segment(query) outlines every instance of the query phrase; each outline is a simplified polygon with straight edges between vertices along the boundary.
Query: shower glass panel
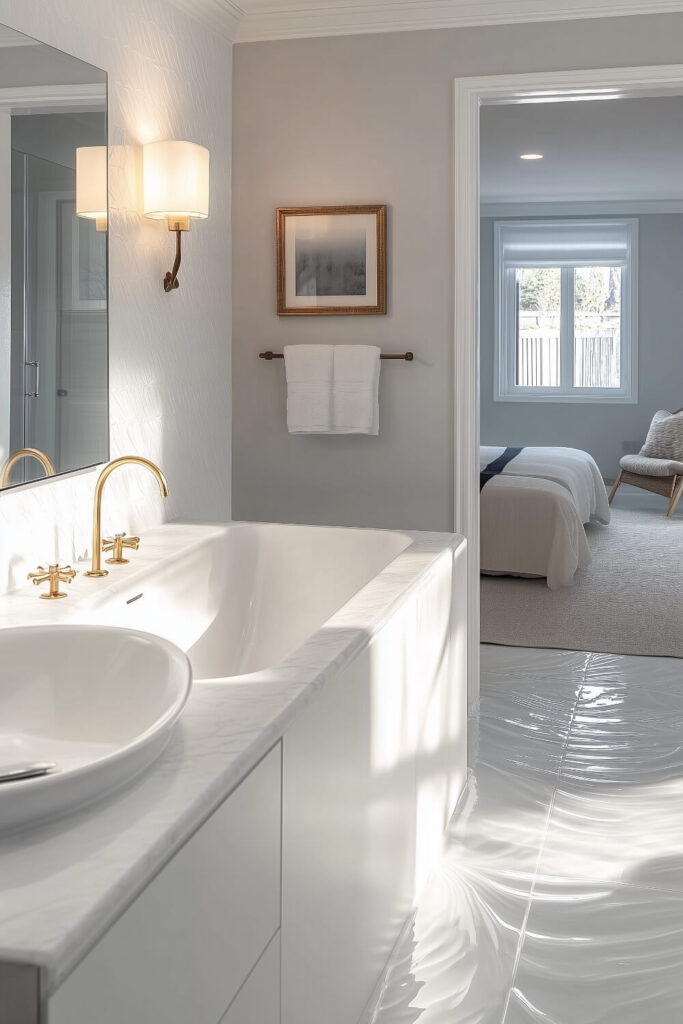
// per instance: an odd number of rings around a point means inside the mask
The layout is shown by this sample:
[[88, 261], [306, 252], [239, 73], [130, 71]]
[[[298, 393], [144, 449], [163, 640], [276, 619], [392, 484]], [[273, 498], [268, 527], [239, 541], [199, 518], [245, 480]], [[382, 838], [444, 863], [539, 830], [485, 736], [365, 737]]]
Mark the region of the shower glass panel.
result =
[[[45, 453], [62, 473], [107, 460], [107, 390], [106, 235], [97, 232], [93, 221], [75, 217], [74, 169], [14, 149], [12, 153], [12, 193], [20, 198], [24, 216], [15, 220], [12, 242], [13, 280], [12, 382], [15, 394], [23, 387], [23, 403], [12, 403], [11, 449], [35, 448]], [[46, 471], [34, 460], [26, 460], [15, 470], [14, 482], [26, 482], [43, 477]]]

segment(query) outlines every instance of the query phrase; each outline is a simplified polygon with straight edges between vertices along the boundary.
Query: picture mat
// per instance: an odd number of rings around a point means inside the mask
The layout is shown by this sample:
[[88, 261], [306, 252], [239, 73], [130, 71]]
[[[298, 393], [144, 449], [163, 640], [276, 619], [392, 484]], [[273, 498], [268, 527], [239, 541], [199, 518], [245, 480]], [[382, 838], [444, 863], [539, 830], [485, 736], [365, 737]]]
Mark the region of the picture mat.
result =
[[[287, 215], [285, 219], [285, 298], [287, 307], [310, 308], [331, 306], [348, 307], [374, 307], [378, 304], [377, 289], [377, 214], [300, 215]], [[324, 240], [326, 233], [332, 237], [341, 233], [353, 237], [364, 233], [366, 241], [365, 265], [366, 269], [366, 295], [297, 295], [296, 290], [296, 245], [298, 232], [306, 242], [313, 238]], [[345, 231], [340, 227], [338, 231], [331, 229], [330, 221], [349, 222]]]

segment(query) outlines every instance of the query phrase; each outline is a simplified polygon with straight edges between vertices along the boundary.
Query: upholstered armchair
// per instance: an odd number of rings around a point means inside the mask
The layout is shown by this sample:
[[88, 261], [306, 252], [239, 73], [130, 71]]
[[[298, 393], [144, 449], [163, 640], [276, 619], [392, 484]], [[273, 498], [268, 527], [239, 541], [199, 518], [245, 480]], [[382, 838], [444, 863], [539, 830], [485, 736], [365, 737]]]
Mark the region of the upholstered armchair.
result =
[[656, 413], [651, 424], [646, 442], [640, 453], [623, 456], [620, 461], [620, 470], [609, 497], [610, 505], [621, 483], [629, 484], [663, 496], [670, 500], [666, 516], [673, 516], [683, 491], [683, 408], [673, 413], [662, 411]]

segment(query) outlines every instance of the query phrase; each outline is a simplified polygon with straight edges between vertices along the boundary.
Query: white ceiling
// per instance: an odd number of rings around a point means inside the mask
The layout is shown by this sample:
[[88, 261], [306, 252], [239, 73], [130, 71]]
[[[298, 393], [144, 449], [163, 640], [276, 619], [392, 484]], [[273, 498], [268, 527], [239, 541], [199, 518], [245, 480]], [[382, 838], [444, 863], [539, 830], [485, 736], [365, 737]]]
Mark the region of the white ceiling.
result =
[[[542, 104], [483, 106], [481, 118], [481, 165], [482, 203], [623, 200], [683, 200], [683, 96]], [[544, 160], [531, 162], [520, 160], [520, 153], [537, 152], [544, 154]]]
[[240, 42], [264, 40], [470, 26], [617, 16], [683, 12], [683, 0], [169, 0], [176, 6], [193, 14], [232, 40]]

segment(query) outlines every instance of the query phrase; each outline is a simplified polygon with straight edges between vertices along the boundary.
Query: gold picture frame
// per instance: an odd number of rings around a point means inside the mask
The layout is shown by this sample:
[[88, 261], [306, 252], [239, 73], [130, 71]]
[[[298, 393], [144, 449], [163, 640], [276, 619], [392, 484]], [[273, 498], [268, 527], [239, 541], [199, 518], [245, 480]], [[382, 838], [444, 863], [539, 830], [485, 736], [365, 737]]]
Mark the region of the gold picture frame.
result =
[[278, 316], [321, 315], [381, 315], [387, 312], [386, 253], [386, 204], [315, 207], [289, 207], [276, 209], [277, 289], [277, 312]]

